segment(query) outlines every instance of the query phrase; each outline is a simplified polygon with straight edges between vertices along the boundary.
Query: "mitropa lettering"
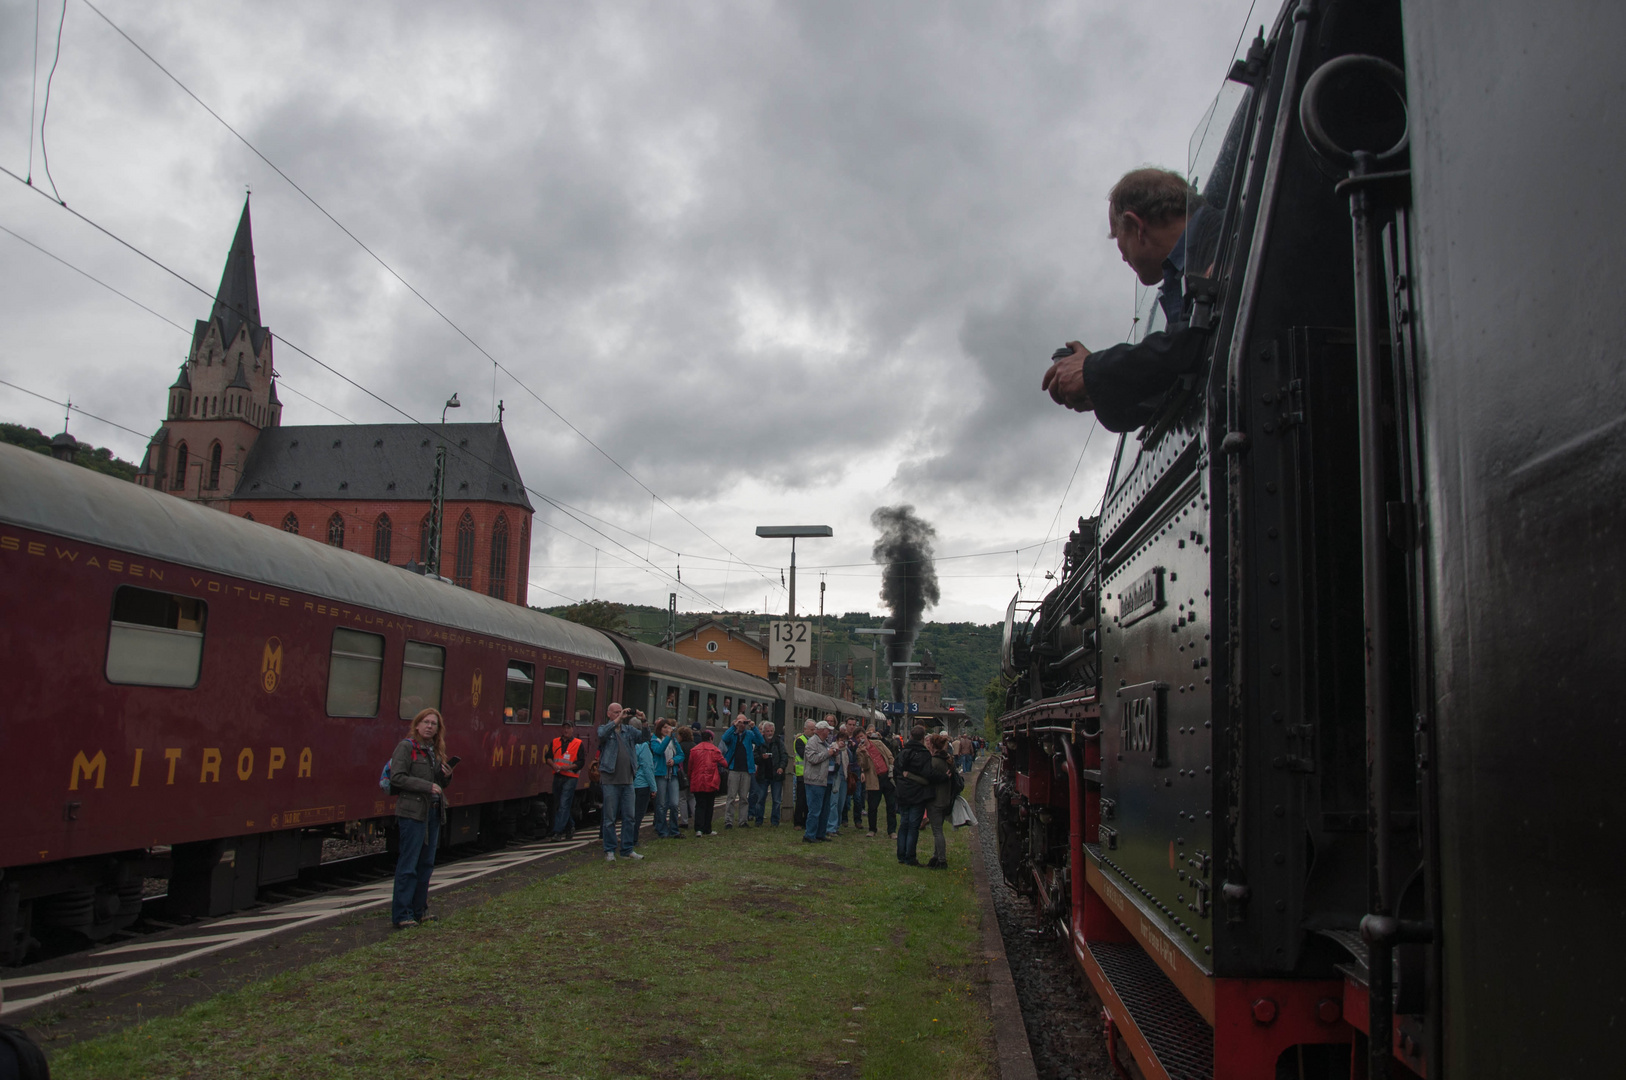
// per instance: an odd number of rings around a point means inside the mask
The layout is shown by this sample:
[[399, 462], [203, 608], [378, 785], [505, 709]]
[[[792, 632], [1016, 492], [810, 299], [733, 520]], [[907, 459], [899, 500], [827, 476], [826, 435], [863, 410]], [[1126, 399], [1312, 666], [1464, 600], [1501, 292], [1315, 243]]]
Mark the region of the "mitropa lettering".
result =
[[[259, 767], [260, 757], [255, 747], [245, 746], [236, 751], [234, 766], [226, 772], [228, 776], [234, 773], [238, 781], [273, 780], [288, 764], [288, 751], [282, 746], [265, 747], [264, 768]], [[104, 789], [110, 765], [105, 750], [98, 749], [92, 754], [82, 750], [76, 752], [69, 769], [68, 791]], [[227, 760], [220, 747], [205, 747], [195, 752], [198, 764], [197, 783], [220, 783], [222, 778], [222, 764]], [[184, 778], [187, 774], [177, 770], [189, 754], [183, 748], [169, 747], [161, 751], [166, 763], [165, 786], [174, 786], [178, 775]], [[135, 748], [129, 756], [130, 777], [129, 786], [135, 788], [141, 785], [145, 748]], [[299, 752], [295, 769], [295, 779], [312, 778], [314, 759], [311, 748], [305, 746]]]

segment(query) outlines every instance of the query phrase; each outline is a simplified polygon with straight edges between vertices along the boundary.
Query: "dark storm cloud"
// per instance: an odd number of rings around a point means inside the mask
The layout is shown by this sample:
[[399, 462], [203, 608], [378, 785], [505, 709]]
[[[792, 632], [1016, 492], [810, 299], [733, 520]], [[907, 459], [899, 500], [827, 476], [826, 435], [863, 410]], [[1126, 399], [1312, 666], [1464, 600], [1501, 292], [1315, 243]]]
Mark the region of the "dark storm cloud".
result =
[[[943, 501], [1006, 510], [1007, 530], [1042, 531], [1089, 423], [1050, 404], [1037, 388], [1049, 352], [1069, 337], [1100, 345], [1122, 338], [1133, 292], [1103, 233], [1101, 195], [1121, 170], [1151, 159], [1178, 165], [1187, 132], [1217, 85], [1238, 11], [1201, 3], [1147, 13], [1110, 3], [1022, 5], [922, 3], [472, 5], [112, 6], [110, 13], [504, 364], [656, 490], [718, 533], [745, 491], [771, 490], [844, 517], [842, 535], [857, 535], [876, 500], [910, 499], [939, 521]], [[79, 204], [212, 288], [247, 183], [253, 183], [262, 305], [269, 325], [419, 418], [433, 418], [452, 389], [468, 404], [453, 419], [483, 421], [501, 396], [519, 465], [532, 486], [633, 528], [649, 521], [649, 497], [526, 393], [483, 357], [83, 10], [72, 9], [52, 115], [53, 169]], [[59, 367], [66, 385], [107, 383], [95, 342], [122, 319], [144, 353], [119, 357], [117, 419], [150, 431], [185, 340], [98, 296], [90, 325], [65, 303], [79, 285], [40, 285], [0, 268], [12, 290], [5, 344], [74, 358]], [[207, 303], [76, 234], [20, 195], [0, 195], [0, 223], [37, 223], [41, 239], [115, 266], [113, 275], [187, 326]], [[357, 420], [398, 420], [388, 409], [281, 346], [277, 361], [288, 383]], [[26, 156], [29, 50], [0, 49], [0, 127], [15, 136], [1, 157]], [[33, 13], [0, 6], [0, 42], [28, 42]], [[663, 508], [674, 547], [706, 546]], [[332, 419], [295, 397], [290, 423]], [[107, 440], [138, 456], [138, 439]]]

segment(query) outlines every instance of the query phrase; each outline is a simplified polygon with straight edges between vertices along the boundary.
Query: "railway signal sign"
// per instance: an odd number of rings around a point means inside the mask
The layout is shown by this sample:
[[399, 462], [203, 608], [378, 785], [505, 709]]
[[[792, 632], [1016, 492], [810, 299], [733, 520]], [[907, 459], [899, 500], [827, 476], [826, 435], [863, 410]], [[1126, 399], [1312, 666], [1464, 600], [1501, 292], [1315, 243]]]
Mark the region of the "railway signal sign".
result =
[[775, 667], [809, 667], [812, 662], [812, 625], [810, 621], [798, 621], [783, 620], [771, 622], [769, 665]]
[[919, 702], [909, 702], [906, 707], [904, 702], [886, 702], [881, 705], [881, 711], [887, 715], [902, 715], [906, 713], [910, 715], [919, 714]]

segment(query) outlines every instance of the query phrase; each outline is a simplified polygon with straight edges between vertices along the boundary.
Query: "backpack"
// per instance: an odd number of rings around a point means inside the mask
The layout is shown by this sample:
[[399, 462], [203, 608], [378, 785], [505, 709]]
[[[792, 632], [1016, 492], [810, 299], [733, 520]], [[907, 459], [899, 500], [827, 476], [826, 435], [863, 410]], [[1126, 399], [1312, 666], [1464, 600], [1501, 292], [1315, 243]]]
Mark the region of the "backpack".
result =
[[962, 771], [951, 763], [951, 785], [953, 796], [959, 796], [966, 786]]
[[22, 1080], [49, 1080], [49, 1071], [47, 1061], [43, 1052], [26, 1034], [22, 1029], [8, 1025], [0, 1024], [0, 1073], [13, 1074], [5, 1065], [15, 1065], [15, 1075]]
[[381, 790], [387, 794], [394, 794], [391, 779], [391, 773], [392, 761], [386, 761], [381, 772], [378, 783]]

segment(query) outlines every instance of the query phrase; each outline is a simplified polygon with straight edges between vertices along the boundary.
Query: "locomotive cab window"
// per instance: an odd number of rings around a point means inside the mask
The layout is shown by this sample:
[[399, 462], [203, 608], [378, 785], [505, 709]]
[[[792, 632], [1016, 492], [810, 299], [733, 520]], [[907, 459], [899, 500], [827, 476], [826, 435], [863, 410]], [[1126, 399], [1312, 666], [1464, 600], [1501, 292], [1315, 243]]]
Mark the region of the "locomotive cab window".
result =
[[575, 707], [578, 713], [585, 711], [592, 722], [596, 722], [598, 715], [596, 706], [597, 690], [597, 676], [585, 673], [579, 673], [577, 678]]
[[340, 628], [334, 631], [331, 650], [326, 712], [331, 717], [377, 717], [383, 669], [384, 638], [378, 635]]
[[569, 674], [565, 668], [547, 667], [545, 673], [542, 704], [542, 719], [554, 723], [562, 723], [566, 715]]
[[404, 647], [399, 714], [402, 719], [411, 719], [424, 708], [440, 708], [442, 701], [442, 691], [445, 661], [445, 648], [409, 640]]
[[207, 606], [204, 600], [122, 585], [114, 596], [105, 673], [109, 683], [188, 688], [196, 686], [200, 675]]
[[510, 659], [507, 668], [504, 707], [504, 723], [530, 724], [534, 684], [535, 665]]

